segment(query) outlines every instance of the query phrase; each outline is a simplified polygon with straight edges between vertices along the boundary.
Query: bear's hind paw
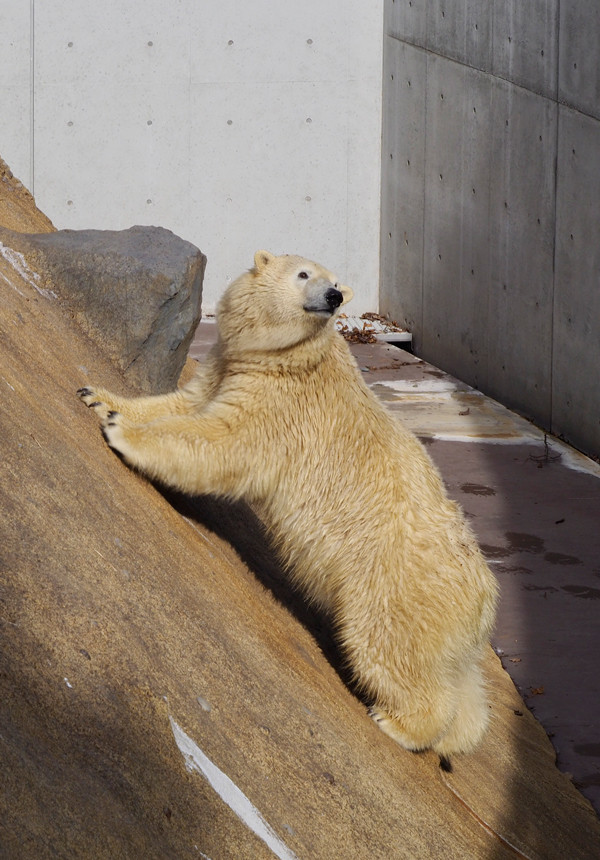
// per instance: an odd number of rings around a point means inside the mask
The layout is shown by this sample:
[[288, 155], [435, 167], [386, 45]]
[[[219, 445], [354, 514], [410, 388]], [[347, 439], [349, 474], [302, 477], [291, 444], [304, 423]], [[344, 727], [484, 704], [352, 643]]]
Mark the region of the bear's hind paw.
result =
[[387, 734], [407, 749], [413, 748], [413, 745], [404, 736], [399, 730], [397, 722], [391, 714], [374, 706], [369, 708], [368, 713], [371, 718], [383, 732]]
[[397, 743], [405, 749], [414, 752], [420, 752], [426, 749], [430, 746], [426, 739], [414, 736], [408, 732], [399, 717], [377, 707], [371, 707], [368, 712], [370, 716], [382, 731], [390, 737]]

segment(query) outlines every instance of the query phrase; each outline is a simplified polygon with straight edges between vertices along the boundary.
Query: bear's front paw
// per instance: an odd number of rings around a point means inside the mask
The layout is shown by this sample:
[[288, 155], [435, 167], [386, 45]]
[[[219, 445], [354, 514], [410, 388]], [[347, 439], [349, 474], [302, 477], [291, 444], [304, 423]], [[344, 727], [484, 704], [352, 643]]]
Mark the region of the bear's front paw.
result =
[[111, 449], [118, 453], [131, 464], [136, 464], [135, 447], [135, 428], [128, 419], [120, 413], [112, 410], [107, 413], [106, 417], [102, 422], [102, 432], [105, 440]]
[[84, 403], [89, 407], [95, 407], [98, 403], [94, 389], [87, 387], [83, 387], [77, 390], [77, 394]]
[[94, 389], [89, 387], [85, 387], [78, 389], [77, 394], [86, 406], [94, 409], [101, 419], [106, 420], [110, 409], [109, 405], [103, 401], [100, 394]]
[[125, 441], [124, 428], [124, 420], [122, 415], [115, 411], [109, 410], [102, 422], [102, 433], [108, 445], [114, 450], [124, 454]]

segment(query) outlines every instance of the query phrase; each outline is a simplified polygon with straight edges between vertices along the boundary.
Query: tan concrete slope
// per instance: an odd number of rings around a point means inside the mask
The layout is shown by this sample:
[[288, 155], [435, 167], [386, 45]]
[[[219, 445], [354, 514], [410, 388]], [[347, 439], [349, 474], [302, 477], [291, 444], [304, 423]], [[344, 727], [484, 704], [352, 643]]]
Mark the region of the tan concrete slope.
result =
[[282, 600], [266, 588], [226, 542], [193, 516], [212, 518], [215, 529], [232, 536], [259, 576], [277, 578], [277, 570], [247, 512], [225, 510], [209, 502], [177, 510], [153, 487], [124, 466], [104, 444], [94, 417], [75, 397], [76, 388], [97, 379], [117, 390], [124, 385], [99, 348], [80, 334], [52, 296], [41, 293], [31, 272], [0, 258], [0, 501], [0, 856], [14, 858], [271, 858], [590, 858], [600, 844], [600, 825], [590, 806], [554, 767], [554, 753], [542, 729], [527, 712], [491, 650], [487, 667], [492, 693], [492, 727], [479, 753], [455, 761], [455, 773], [442, 776], [435, 755], [406, 753], [378, 731], [293, 611], [295, 601], [275, 586]]

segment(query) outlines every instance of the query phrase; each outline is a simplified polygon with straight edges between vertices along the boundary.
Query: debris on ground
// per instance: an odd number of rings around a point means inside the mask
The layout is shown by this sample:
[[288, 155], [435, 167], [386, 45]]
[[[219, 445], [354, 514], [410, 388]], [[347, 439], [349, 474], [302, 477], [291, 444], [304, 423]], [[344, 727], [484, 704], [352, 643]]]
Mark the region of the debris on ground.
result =
[[366, 312], [359, 317], [351, 316], [341, 313], [336, 322], [336, 326], [346, 340], [351, 343], [374, 343], [381, 340], [390, 342], [399, 341], [411, 341], [413, 336], [396, 322], [382, 315], [372, 312]]

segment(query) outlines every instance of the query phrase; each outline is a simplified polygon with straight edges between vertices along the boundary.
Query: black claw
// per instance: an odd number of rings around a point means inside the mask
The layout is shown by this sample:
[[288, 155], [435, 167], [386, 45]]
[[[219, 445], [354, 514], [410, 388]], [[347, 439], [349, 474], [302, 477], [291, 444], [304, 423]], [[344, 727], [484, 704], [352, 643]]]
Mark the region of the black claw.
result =
[[89, 404], [88, 405], [89, 408], [93, 408], [101, 405], [101, 402], [99, 401], [95, 401]]
[[110, 412], [109, 410], [107, 417], [109, 418], [113, 418], [119, 414], [117, 411], [111, 410]]
[[77, 390], [77, 394], [80, 396], [87, 396], [91, 394], [92, 394], [92, 390], [86, 387], [84, 387]]
[[441, 755], [440, 758], [440, 768], [444, 771], [450, 773], [453, 771], [453, 767], [449, 757]]

